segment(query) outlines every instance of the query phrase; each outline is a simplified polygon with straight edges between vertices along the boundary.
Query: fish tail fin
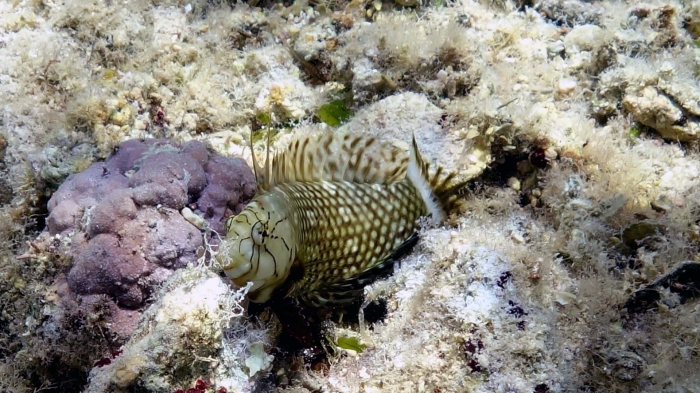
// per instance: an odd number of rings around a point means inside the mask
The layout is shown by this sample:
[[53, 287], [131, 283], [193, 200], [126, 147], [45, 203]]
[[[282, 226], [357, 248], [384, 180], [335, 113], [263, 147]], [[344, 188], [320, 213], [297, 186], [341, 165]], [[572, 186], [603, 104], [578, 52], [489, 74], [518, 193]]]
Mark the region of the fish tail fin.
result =
[[434, 223], [441, 223], [451, 214], [457, 211], [463, 202], [462, 197], [466, 191], [467, 181], [454, 181], [456, 174], [452, 172], [445, 175], [443, 167], [439, 166], [434, 173], [430, 173], [430, 164], [424, 160], [420, 153], [414, 134], [408, 165], [406, 177], [420, 194]]

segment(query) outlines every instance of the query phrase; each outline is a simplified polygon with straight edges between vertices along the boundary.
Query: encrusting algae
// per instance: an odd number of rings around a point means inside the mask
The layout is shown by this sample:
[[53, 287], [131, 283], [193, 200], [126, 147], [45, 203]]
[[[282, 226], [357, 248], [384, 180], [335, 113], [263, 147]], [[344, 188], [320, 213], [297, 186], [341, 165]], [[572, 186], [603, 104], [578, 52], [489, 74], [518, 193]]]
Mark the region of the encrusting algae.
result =
[[410, 156], [403, 151], [371, 136], [326, 132], [319, 135], [301, 137], [270, 159], [269, 149], [264, 170], [253, 160], [259, 191], [256, 196], [239, 215], [229, 218], [226, 225], [227, 233], [221, 244], [217, 257], [227, 275], [240, 287], [252, 282], [249, 297], [253, 302], [266, 302], [273, 296], [286, 296], [314, 306], [350, 303], [361, 295], [364, 286], [388, 271], [397, 257], [417, 243], [417, 219], [429, 215], [434, 223], [440, 223], [458, 207], [465, 182], [454, 182], [454, 173], [444, 176], [441, 166], [431, 175], [414, 139]]

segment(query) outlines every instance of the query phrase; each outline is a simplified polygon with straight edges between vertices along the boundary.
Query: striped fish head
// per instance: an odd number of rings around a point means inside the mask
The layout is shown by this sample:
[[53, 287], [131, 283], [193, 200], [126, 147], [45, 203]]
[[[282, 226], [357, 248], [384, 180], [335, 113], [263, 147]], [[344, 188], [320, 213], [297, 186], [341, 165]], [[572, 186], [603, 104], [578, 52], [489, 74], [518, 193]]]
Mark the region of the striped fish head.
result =
[[252, 200], [241, 213], [228, 219], [226, 225], [227, 234], [220, 244], [217, 257], [228, 277], [232, 279], [236, 285], [243, 286], [250, 282], [254, 283], [248, 294], [251, 300], [257, 302], [265, 302], [271, 297], [275, 289], [281, 285], [288, 276], [295, 257], [296, 247], [294, 235], [286, 207], [279, 205], [273, 195], [265, 194]]

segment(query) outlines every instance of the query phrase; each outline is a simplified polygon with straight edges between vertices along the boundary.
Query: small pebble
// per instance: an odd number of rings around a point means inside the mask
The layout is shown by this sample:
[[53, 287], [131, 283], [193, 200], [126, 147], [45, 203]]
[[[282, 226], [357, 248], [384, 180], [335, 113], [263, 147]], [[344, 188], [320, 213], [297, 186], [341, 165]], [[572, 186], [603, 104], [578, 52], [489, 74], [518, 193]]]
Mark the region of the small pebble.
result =
[[188, 207], [184, 207], [180, 212], [184, 219], [186, 220], [199, 229], [203, 228], [205, 224], [205, 222], [204, 218], [196, 214], [190, 209]]
[[523, 236], [515, 232], [512, 232], [511, 235], [511, 239], [517, 243], [520, 244], [524, 244], [525, 242], [525, 240]]
[[672, 209], [672, 204], [669, 199], [669, 198], [664, 195], [661, 195], [656, 201], [652, 201], [650, 204], [652, 209], [657, 212], [664, 213]]
[[558, 154], [555, 148], [551, 147], [550, 147], [545, 150], [545, 159], [549, 162], [556, 160], [556, 159], [558, 156]]
[[554, 54], [558, 54], [564, 52], [565, 48], [564, 44], [562, 40], [557, 40], [549, 45], [547, 49], [548, 49], [548, 51]]
[[510, 177], [507, 181], [507, 186], [516, 191], [520, 191], [521, 187], [521, 183], [520, 182], [517, 178], [513, 177]]
[[565, 78], [561, 78], [563, 79], [560, 79], [557, 85], [557, 91], [562, 94], [566, 94], [570, 93], [575, 90], [576, 86], [577, 86], [577, 82], [573, 80]]
[[576, 300], [576, 295], [566, 292], [560, 291], [556, 291], [555, 290], [554, 295], [556, 302], [563, 306], [567, 305], [572, 302]]

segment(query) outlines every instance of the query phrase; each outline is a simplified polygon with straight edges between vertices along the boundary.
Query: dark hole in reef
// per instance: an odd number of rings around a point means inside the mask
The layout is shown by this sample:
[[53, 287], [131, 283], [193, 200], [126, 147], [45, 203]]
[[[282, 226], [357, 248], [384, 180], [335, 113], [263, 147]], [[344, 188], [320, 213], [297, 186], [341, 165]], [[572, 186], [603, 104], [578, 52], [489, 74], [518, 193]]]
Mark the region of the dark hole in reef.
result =
[[657, 308], [657, 303], [660, 299], [660, 293], [656, 289], [650, 288], [644, 288], [636, 291], [632, 297], [625, 303], [624, 308], [627, 310], [628, 314], [636, 314]]
[[365, 321], [370, 324], [384, 321], [387, 315], [388, 311], [387, 299], [378, 299], [367, 306], [364, 311], [365, 317]]
[[638, 250], [642, 249], [650, 251], [660, 250], [666, 247], [668, 241], [666, 237], [667, 231], [666, 227], [654, 221], [643, 218], [642, 220], [631, 224], [621, 230], [619, 238], [620, 242], [611, 245], [607, 252], [608, 256], [615, 261], [615, 265], [611, 270], [612, 273], [619, 273], [626, 269], [630, 269], [635, 270], [641, 268], [643, 264], [638, 255]]
[[543, 206], [542, 200], [532, 192], [539, 188], [538, 183], [541, 173], [550, 167], [550, 160], [546, 154], [547, 141], [532, 141], [518, 140], [513, 145], [520, 146], [529, 146], [525, 149], [506, 150], [503, 143], [493, 145], [490, 152], [494, 158], [481, 176], [469, 184], [469, 189], [472, 193], [487, 192], [491, 189], [500, 189], [507, 188], [509, 179], [514, 178], [520, 181], [521, 185], [518, 202], [521, 207], [531, 206], [539, 208]]
[[507, 180], [517, 174], [517, 163], [528, 159], [528, 155], [523, 153], [520, 154], [504, 155], [494, 161], [486, 170], [479, 180], [486, 186], [492, 186], [502, 188], [507, 186]]
[[[654, 129], [650, 127], [637, 122], [635, 122], [632, 127], [636, 130], [636, 138], [655, 139], [659, 138], [659, 134]], [[630, 137], [635, 137], [635, 135], [630, 135]]]
[[[30, 383], [34, 386], [43, 386], [47, 379], [47, 375], [55, 378], [52, 378], [54, 383], [41, 391], [49, 393], [80, 392], [84, 390], [88, 379], [88, 372], [73, 368], [67, 366], [64, 361], [55, 358], [50, 361], [44, 370], [46, 375], [40, 375], [36, 373], [32, 373], [29, 377]], [[61, 380], [57, 379], [59, 375]]]
[[534, 6], [534, 1], [532, 0], [517, 0], [516, 2], [517, 6], [517, 10], [520, 12], [524, 12], [529, 8], [533, 8]]
[[540, 147], [532, 150], [528, 156], [528, 159], [531, 164], [537, 168], [541, 169], [545, 169], [547, 167], [548, 161], [546, 157], [545, 149]]
[[[479, 180], [472, 183], [469, 187], [472, 192], [476, 192], [485, 190], [489, 188], [504, 188], [508, 187], [507, 182], [510, 177], [520, 178], [517, 168], [517, 164], [522, 161], [528, 160], [528, 154], [522, 153], [520, 154], [504, 155], [493, 162], [486, 170]], [[531, 204], [531, 197], [529, 192], [519, 192], [518, 203], [522, 208]]]
[[520, 193], [518, 200], [518, 204], [520, 207], [524, 207], [530, 204], [531, 203], [531, 199], [530, 196], [525, 193]]
[[[282, 325], [281, 331], [273, 350], [275, 360], [272, 372], [262, 378], [256, 383], [255, 392], [273, 392], [278, 388], [288, 385], [292, 386], [293, 375], [299, 370], [309, 368], [316, 370], [322, 370], [328, 367], [328, 355], [333, 355], [335, 349], [327, 330], [332, 322], [352, 325], [358, 324], [358, 314], [360, 306], [363, 302], [361, 298], [347, 307], [321, 308], [299, 305], [290, 299], [272, 299], [269, 303], [263, 304], [250, 303], [248, 309], [248, 315], [256, 319], [264, 310], [268, 309], [274, 313]], [[365, 322], [371, 330], [372, 324], [384, 320], [387, 314], [387, 299], [379, 299], [372, 302], [364, 309]], [[283, 369], [288, 370], [282, 376], [275, 374], [275, 369]]]
[[[359, 311], [362, 298], [346, 307], [329, 309], [304, 306], [296, 304], [290, 299], [276, 299], [267, 304], [249, 303], [248, 314], [255, 318], [268, 307], [277, 317], [282, 325], [282, 329], [276, 347], [283, 353], [294, 354], [303, 353], [309, 364], [326, 361], [326, 352], [323, 347], [330, 349], [325, 334], [327, 322], [331, 321], [345, 325], [349, 324], [353, 325], [359, 322]], [[365, 322], [371, 330], [372, 325], [385, 319], [388, 311], [387, 300], [382, 298], [369, 303], [364, 310]]]
[[672, 125], [675, 126], [684, 126], [687, 124], [688, 118], [683, 114], [681, 114], [680, 118], [675, 121]]
[[483, 370], [481, 366], [476, 359], [473, 358], [468, 361], [467, 365], [473, 373], [478, 373], [483, 371]]
[[550, 392], [550, 390], [549, 386], [545, 383], [542, 383], [535, 386], [533, 393], [546, 393]]
[[326, 310], [299, 305], [289, 298], [282, 299], [274, 299], [265, 304], [250, 303], [248, 309], [248, 316], [256, 318], [265, 310], [269, 308], [275, 315], [282, 326], [281, 332], [276, 343], [276, 349], [282, 354], [292, 355], [303, 352], [309, 363], [325, 360], [325, 354], [322, 347], [322, 341], [324, 337], [324, 321], [327, 320]]
[[4, 205], [9, 204], [12, 200], [14, 196], [14, 191], [8, 182], [8, 178], [2, 178], [0, 181], [0, 205]]
[[277, 391], [277, 387], [279, 386], [281, 382], [279, 377], [274, 373], [268, 373], [268, 374], [257, 380], [253, 389], [252, 393], [273, 393]]
[[47, 206], [49, 200], [51, 195], [47, 195], [46, 193], [42, 193], [39, 197], [39, 199], [36, 205], [36, 209], [32, 213], [31, 218], [28, 222], [25, 230], [29, 233], [35, 233], [37, 237], [46, 227], [46, 220], [49, 214]]
[[[372, 329], [372, 324], [383, 321], [387, 317], [388, 309], [387, 300], [384, 298], [380, 298], [368, 304], [364, 310], [364, 319], [365, 323], [370, 325], [369, 328]], [[359, 323], [359, 315], [360, 307], [362, 302], [359, 299], [358, 301], [347, 307], [342, 310], [342, 320], [343, 324], [347, 323], [354, 324]]]

